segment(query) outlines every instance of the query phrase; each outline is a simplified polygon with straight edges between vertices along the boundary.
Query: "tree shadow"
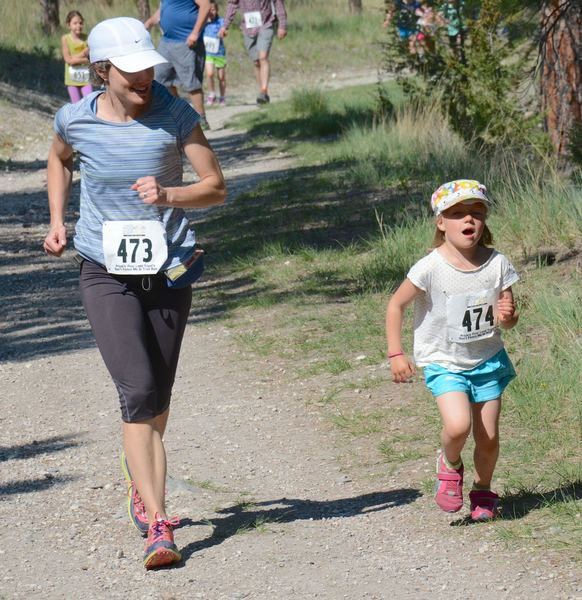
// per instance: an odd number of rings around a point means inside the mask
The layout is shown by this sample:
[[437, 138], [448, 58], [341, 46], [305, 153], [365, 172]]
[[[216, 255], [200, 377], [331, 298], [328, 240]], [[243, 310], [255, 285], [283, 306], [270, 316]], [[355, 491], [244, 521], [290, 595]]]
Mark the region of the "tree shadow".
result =
[[55, 436], [40, 440], [33, 440], [32, 442], [11, 446], [0, 446], [0, 462], [18, 459], [28, 459], [43, 454], [50, 454], [68, 449], [79, 445], [77, 439], [80, 434], [70, 434], [66, 435]]
[[219, 544], [231, 536], [262, 527], [271, 523], [288, 523], [301, 520], [320, 520], [330, 518], [345, 518], [384, 510], [412, 503], [422, 496], [418, 489], [404, 488], [384, 492], [370, 493], [355, 497], [324, 501], [282, 498], [280, 499], [249, 504], [241, 503], [229, 508], [221, 509], [218, 513], [226, 516], [197, 522], [187, 519], [182, 520], [180, 526], [209, 525], [213, 527], [212, 534], [205, 539], [191, 543], [182, 549], [182, 565], [195, 553]]
[[301, 115], [281, 121], [274, 119], [270, 121], [268, 113], [254, 113], [254, 119], [249, 128], [247, 134], [252, 137], [264, 137], [275, 138], [286, 141], [291, 139], [296, 140], [306, 140], [314, 138], [327, 138], [332, 139], [338, 136], [348, 127], [372, 123], [375, 115], [374, 109], [353, 107], [348, 106], [341, 110], [329, 110], [325, 108], [310, 110]]
[[[16, 104], [21, 108], [34, 110], [46, 114], [53, 114], [55, 109], [55, 103], [62, 103], [67, 100], [66, 89], [64, 83], [64, 63], [53, 56], [52, 48], [45, 50], [38, 47], [28, 52], [0, 46], [0, 82], [8, 84], [17, 89], [4, 90], [0, 87], [0, 97], [9, 102]], [[49, 103], [30, 92], [48, 94], [53, 97]]]
[[37, 492], [43, 491], [52, 487], [69, 483], [75, 479], [70, 476], [63, 476], [55, 477], [51, 475], [46, 475], [45, 477], [41, 478], [26, 480], [19, 480], [6, 483], [0, 485], [0, 498], [3, 498], [12, 495]]
[[[521, 519], [531, 512], [554, 505], [580, 500], [582, 499], [582, 479], [577, 481], [560, 486], [550, 491], [537, 493], [528, 491], [521, 491], [517, 493], [504, 496], [500, 499], [500, 515], [496, 520], [506, 521], [517, 520]], [[468, 516], [451, 522], [451, 526], [466, 526], [481, 523], [478, 521], [474, 521]]]

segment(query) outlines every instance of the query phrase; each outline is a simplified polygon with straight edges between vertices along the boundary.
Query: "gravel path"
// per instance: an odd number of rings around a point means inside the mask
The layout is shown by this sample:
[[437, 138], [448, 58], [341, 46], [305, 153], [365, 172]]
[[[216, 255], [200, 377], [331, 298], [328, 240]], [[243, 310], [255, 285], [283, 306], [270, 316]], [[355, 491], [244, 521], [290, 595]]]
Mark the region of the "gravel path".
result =
[[[0, 598], [214, 600], [391, 599], [466, 599], [499, 598], [582, 599], [582, 580], [579, 566], [535, 548], [515, 551], [496, 540], [491, 526], [451, 527], [451, 517], [438, 511], [416, 486], [417, 474], [372, 481], [342, 467], [349, 448], [312, 402], [319, 391], [292, 381], [272, 361], [243, 354], [223, 324], [193, 317], [186, 334], [167, 437], [170, 466], [169, 509], [183, 519], [175, 536], [185, 561], [171, 570], [147, 573], [141, 565], [142, 541], [126, 522], [125, 488], [119, 467], [119, 419], [116, 394], [93, 343], [80, 306], [74, 267], [70, 261], [49, 259], [40, 253], [47, 217], [43, 163], [51, 131], [49, 114], [8, 106], [7, 117], [13, 126], [31, 123], [30, 139], [16, 145], [13, 164], [0, 174], [0, 375], [3, 409], [0, 415], [0, 520], [5, 524], [0, 545]], [[220, 155], [233, 196], [265, 177], [278, 176], [293, 163], [290, 158], [265, 149], [241, 151], [242, 134], [219, 127], [234, 111], [255, 109], [249, 103], [210, 112], [214, 129], [209, 136]], [[395, 399], [401, 388], [388, 386], [386, 397]], [[422, 466], [427, 475], [432, 471], [432, 459]]]

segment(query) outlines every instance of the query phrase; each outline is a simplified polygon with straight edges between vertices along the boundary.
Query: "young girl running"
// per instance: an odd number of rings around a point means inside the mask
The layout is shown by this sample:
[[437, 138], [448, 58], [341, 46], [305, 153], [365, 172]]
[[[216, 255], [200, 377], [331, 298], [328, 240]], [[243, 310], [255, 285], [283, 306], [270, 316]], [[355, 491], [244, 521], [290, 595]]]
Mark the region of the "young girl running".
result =
[[474, 457], [475, 477], [469, 496], [472, 520], [487, 520], [497, 516], [499, 497], [490, 487], [499, 449], [498, 425], [502, 392], [515, 376], [515, 371], [504, 349], [499, 329], [511, 329], [518, 321], [511, 287], [519, 278], [507, 258], [490, 247], [493, 239], [486, 220], [491, 202], [485, 186], [474, 180], [457, 180], [441, 185], [432, 195], [431, 206], [436, 218], [435, 250], [414, 265], [388, 304], [386, 320], [389, 358], [394, 382], [405, 383], [415, 374], [415, 366], [402, 349], [401, 332], [405, 307], [414, 300], [414, 362], [423, 369], [426, 385], [435, 397], [442, 419], [442, 449], [438, 454], [436, 502], [445, 512], [457, 512], [463, 507], [463, 465], [461, 453], [472, 428], [475, 445]]
[[68, 13], [66, 17], [66, 24], [71, 32], [61, 37], [63, 59], [65, 62], [65, 83], [72, 103], [78, 102], [83, 97], [87, 96], [93, 91], [89, 79], [89, 52], [87, 42], [87, 37], [83, 32], [84, 20], [80, 12], [73, 10]]
[[[206, 52], [206, 62], [205, 67], [208, 84], [207, 106], [217, 103], [223, 106], [226, 102], [226, 53], [223, 39], [219, 36], [219, 32], [224, 24], [224, 19], [219, 16], [217, 3], [211, 0], [208, 20], [203, 31], [203, 35]], [[219, 93], [218, 99], [215, 92], [215, 83], [214, 79], [215, 71], [218, 79]]]

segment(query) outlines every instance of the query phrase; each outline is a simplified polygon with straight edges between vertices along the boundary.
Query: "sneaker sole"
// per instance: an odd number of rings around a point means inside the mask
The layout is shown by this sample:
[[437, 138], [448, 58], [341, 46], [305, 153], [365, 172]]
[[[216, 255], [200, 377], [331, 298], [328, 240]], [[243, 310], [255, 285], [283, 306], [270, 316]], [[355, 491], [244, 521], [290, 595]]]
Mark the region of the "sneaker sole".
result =
[[[126, 459], [124, 452], [122, 452], [121, 457], [121, 465], [122, 471], [126, 480], [128, 484], [127, 496], [128, 496], [127, 504], [127, 508], [128, 514], [131, 524], [139, 533], [143, 538], [147, 537], [148, 529], [144, 530], [138, 526], [133, 516], [131, 508], [132, 508], [133, 486], [132, 480], [129, 471]], [[149, 529], [149, 523], [148, 526]]]
[[121, 468], [125, 479], [129, 486], [131, 483], [131, 478], [128, 467], [125, 455], [126, 454], [122, 451], [120, 459], [121, 464]]
[[144, 567], [149, 570], [152, 569], [171, 565], [180, 561], [182, 557], [179, 551], [166, 548], [159, 548], [144, 558]]
[[471, 520], [475, 522], [479, 522], [490, 521], [495, 519], [500, 516], [498, 510], [492, 513], [489, 511], [480, 513], [476, 515], [473, 514], [474, 510], [471, 514]]

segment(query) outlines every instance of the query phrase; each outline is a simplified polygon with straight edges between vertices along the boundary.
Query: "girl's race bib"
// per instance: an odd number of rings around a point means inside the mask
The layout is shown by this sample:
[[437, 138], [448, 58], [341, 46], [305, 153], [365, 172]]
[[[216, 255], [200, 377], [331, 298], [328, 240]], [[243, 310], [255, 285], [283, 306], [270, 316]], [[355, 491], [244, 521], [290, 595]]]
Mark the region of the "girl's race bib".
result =
[[251, 29], [261, 27], [263, 24], [261, 13], [260, 11], [254, 11], [250, 12], [245, 12], [244, 17], [245, 25], [247, 29]]
[[147, 275], [156, 274], [167, 260], [168, 253], [166, 232], [163, 225], [160, 221], [104, 221], [103, 226], [103, 248], [105, 259], [105, 265], [109, 273], [129, 275]]
[[69, 77], [76, 83], [88, 84], [90, 80], [89, 69], [87, 66], [70, 65], [68, 68]]
[[205, 47], [207, 53], [213, 54], [217, 54], [219, 52], [220, 44], [220, 38], [204, 36], [203, 38]]
[[494, 288], [473, 293], [454, 295], [449, 297], [446, 304], [448, 338], [450, 342], [463, 343], [468, 343], [487, 338], [493, 336], [495, 331], [495, 320], [498, 293]]

